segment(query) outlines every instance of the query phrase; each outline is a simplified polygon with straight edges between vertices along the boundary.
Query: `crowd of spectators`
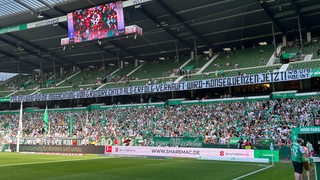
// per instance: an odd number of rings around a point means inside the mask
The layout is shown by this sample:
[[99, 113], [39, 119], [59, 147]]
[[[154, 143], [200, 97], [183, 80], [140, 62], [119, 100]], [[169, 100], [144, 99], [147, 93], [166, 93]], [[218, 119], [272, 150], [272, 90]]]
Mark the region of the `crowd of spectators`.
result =
[[[43, 119], [43, 112], [23, 113], [23, 137], [41, 138], [46, 137], [54, 138], [59, 137], [68, 137], [81, 138], [87, 141], [97, 140], [102, 137], [134, 137], [138, 136], [145, 137], [202, 137], [205, 143], [228, 144], [230, 139], [234, 137], [249, 139], [250, 143], [254, 144], [257, 139], [273, 139], [278, 146], [290, 144], [290, 140], [291, 130], [296, 127], [310, 126], [315, 115], [319, 114], [320, 100], [318, 96], [314, 98], [300, 99], [260, 100], [256, 101], [224, 102], [209, 104], [179, 105], [162, 107], [146, 106], [142, 106], [135, 108], [122, 108], [116, 107], [104, 110], [101, 109], [92, 111], [58, 112], [49, 111], [49, 131], [45, 133], [45, 127]], [[0, 116], [0, 130], [7, 132], [7, 137], [15, 137], [17, 136], [19, 114], [5, 114]], [[72, 132], [70, 135], [70, 121], [72, 121]]]

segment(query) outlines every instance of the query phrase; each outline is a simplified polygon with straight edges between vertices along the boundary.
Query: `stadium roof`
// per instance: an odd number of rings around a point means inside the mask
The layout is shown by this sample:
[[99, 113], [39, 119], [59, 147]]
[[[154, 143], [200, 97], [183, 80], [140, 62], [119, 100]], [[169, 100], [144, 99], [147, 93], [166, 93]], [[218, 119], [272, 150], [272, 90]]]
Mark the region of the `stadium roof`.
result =
[[48, 10], [52, 7], [66, 3], [70, 2], [72, 0], [2, 0], [0, 4], [0, 18], [4, 18], [21, 14], [31, 13], [32, 15], [33, 13], [37, 14], [40, 12]]
[[[176, 47], [179, 51], [180, 57], [189, 55], [191, 49], [197, 46], [199, 55], [210, 47], [217, 51], [225, 47], [233, 47], [250, 46], [254, 43], [265, 41], [272, 43], [272, 26], [273, 24], [277, 42], [281, 41], [281, 37], [284, 33], [289, 39], [298, 38], [298, 20], [300, 21], [303, 37], [308, 30], [315, 35], [319, 34], [320, 24], [320, 1], [310, 0], [205, 0], [199, 1], [189, 0], [154, 0], [140, 6], [131, 6], [124, 9], [126, 25], [137, 25], [142, 28], [144, 32], [142, 37], [135, 38], [105, 39], [100, 44], [96, 41], [64, 47], [60, 46], [60, 39], [68, 36], [67, 27], [67, 22], [61, 22], [57, 24], [44, 26], [10, 33], [0, 34], [0, 72], [17, 72], [30, 73], [34, 69], [43, 68], [44, 71], [52, 71], [53, 64], [57, 67], [86, 66], [90, 63], [97, 62], [102, 65], [102, 61], [116, 63], [120, 59], [133, 63], [134, 59], [140, 59], [146, 61], [156, 60], [160, 57], [174, 58], [176, 54]], [[68, 13], [76, 10], [112, 2], [105, 0], [96, 1], [86, 0], [4, 0], [0, 8], [0, 28], [9, 27], [26, 23], [36, 22], [41, 20], [64, 16]], [[40, 15], [45, 18], [39, 19]]]

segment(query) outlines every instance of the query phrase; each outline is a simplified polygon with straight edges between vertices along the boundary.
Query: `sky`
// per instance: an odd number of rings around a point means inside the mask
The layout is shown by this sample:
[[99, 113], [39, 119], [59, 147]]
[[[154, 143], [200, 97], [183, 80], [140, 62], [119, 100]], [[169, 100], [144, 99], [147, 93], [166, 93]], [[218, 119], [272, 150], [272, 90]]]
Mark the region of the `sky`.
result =
[[14, 73], [6, 73], [0, 72], [0, 82], [3, 81], [4, 81], [18, 74]]

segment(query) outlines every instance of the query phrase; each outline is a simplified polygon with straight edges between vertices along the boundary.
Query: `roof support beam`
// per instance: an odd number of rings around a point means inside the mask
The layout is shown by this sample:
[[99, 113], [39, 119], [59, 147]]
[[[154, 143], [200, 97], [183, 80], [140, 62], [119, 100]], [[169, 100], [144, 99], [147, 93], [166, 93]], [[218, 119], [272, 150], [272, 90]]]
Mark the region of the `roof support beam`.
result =
[[[27, 41], [24, 39], [12, 34], [13, 33], [8, 33], [7, 35], [13, 38], [14, 38], [19, 41], [23, 42], [23, 43], [28, 45], [38, 50], [46, 53], [49, 54], [48, 51], [43, 48], [32, 43]], [[61, 56], [57, 55], [55, 55], [51, 53], [50, 57], [51, 56], [52, 56], [56, 58], [65, 62], [69, 63], [71, 62], [67, 60], [62, 58]], [[33, 51], [31, 50], [29, 50], [25, 48], [25, 51], [30, 54], [33, 55], [35, 55]], [[11, 45], [14, 46], [15, 46], [15, 44], [11, 42], [10, 42], [7, 40], [5, 40], [6, 43]], [[51, 61], [49, 61], [46, 59], [42, 57], [38, 54], [35, 56], [39, 56], [38, 57], [45, 60], [46, 61], [51, 63]], [[62, 66], [64, 65], [58, 62], [56, 64], [60, 65], [58, 66]], [[3, 39], [2, 37], [1, 39]]]
[[210, 42], [205, 38], [198, 32], [188, 24], [186, 22], [180, 15], [175, 14], [175, 13], [165, 2], [161, 1], [157, 1], [158, 3], [159, 4], [174, 17], [181, 23], [183, 24], [183, 26], [187, 28], [194, 36], [198, 38], [202, 41], [207, 45], [213, 44]]
[[194, 48], [192, 44], [190, 44], [185, 40], [179, 37], [171, 30], [162, 26], [161, 25], [161, 24], [157, 18], [155, 17], [150, 13], [143, 8], [145, 7], [141, 7], [139, 10], [147, 17], [153, 21], [154, 23], [158, 25], [174, 38], [176, 39], [191, 49], [193, 49]]
[[[7, 35], [12, 37], [34, 48], [49, 54], [47, 50], [43, 49], [43, 48], [36, 45], [21, 38], [10, 33]], [[16, 2], [25, 7], [34, 13], [38, 13], [31, 7], [25, 3], [20, 0], [13, 0]], [[56, 54], [51, 53], [50, 56], [54, 57], [65, 62], [70, 63], [72, 63], [68, 60], [67, 60]], [[46, 61], [51, 63], [52, 62], [44, 58], [38, 53], [36, 56], [38, 56], [40, 58], [45, 60]], [[25, 49], [25, 51], [32, 55], [36, 55], [30, 50]], [[58, 62], [56, 64], [60, 65], [58, 66], [62, 66], [64, 65]], [[46, 15], [45, 17], [47, 18], [51, 18]], [[42, 0], [39, 1], [42, 3], [43, 3]], [[7, 43], [9, 43], [8, 40]]]
[[[40, 2], [50, 9], [52, 9], [57, 12], [60, 13], [60, 14], [65, 16], [67, 13], [59, 8], [49, 4], [46, 2], [42, 0], [36, 0]], [[64, 25], [60, 22], [58, 22], [58, 25], [61, 27]], [[50, 17], [46, 14], [44, 14], [46, 18], [52, 18]]]
[[305, 18], [300, 13], [300, 9], [298, 8], [293, 0], [290, 0], [292, 7], [296, 14], [299, 18], [301, 23], [302, 23], [305, 28], [306, 26], [306, 28], [310, 33], [310, 27]]
[[[42, 51], [47, 52], [47, 51], [40, 47], [35, 45], [34, 44], [27, 41], [23, 39], [12, 34], [7, 34], [7, 35], [12, 37], [23, 43], [35, 48], [39, 50], [41, 50], [37, 53], [36, 53], [32, 50], [30, 50], [25, 47], [23, 47], [25, 52], [29, 53], [28, 54], [36, 56], [50, 63], [52, 62], [45, 58], [44, 58], [40, 55], [40, 51]], [[14, 47], [16, 46], [16, 44], [7, 40], [8, 39], [0, 38], [3, 41], [8, 44], [9, 44]], [[62, 64], [57, 62], [56, 64], [61, 65], [59, 66], [63, 66]]]
[[34, 68], [36, 68], [39, 66], [30, 61], [18, 59], [20, 58], [4, 51], [0, 50], [0, 54], [2, 54], [6, 56], [7, 57], [16, 59], [17, 61], [22, 63], [28, 66], [30, 66]]
[[[64, 62], [70, 64], [74, 65], [74, 63], [69, 61], [70, 60], [65, 59], [59, 55], [55, 53], [50, 53], [45, 49], [31, 42], [29, 42], [24, 39], [12, 34], [13, 33], [8, 33], [7, 35], [12, 37], [18, 40], [19, 41], [23, 42], [23, 43], [28, 45], [40, 51], [41, 52], [47, 53], [48, 54], [56, 59]], [[41, 14], [48, 19], [52, 17], [50, 17], [44, 13]], [[59, 66], [63, 66], [63, 64], [58, 62], [55, 63], [59, 65]], [[38, 57], [42, 58], [41, 56]], [[50, 62], [51, 64], [51, 61], [47, 61]], [[46, 59], [45, 59], [46, 61], [48, 60]]]
[[38, 12], [28, 5], [20, 0], [14, 0], [15, 2], [30, 10], [31, 12], [37, 14], [35, 13], [39, 13]]
[[36, 0], [38, 1], [45, 5], [47, 7], [56, 11], [57, 12], [58, 12], [63, 15], [66, 15], [66, 12], [65, 12], [59, 8], [51, 5], [46, 2], [42, 0]]
[[128, 49], [126, 49], [124, 48], [114, 41], [108, 41], [108, 43], [110, 43], [116, 47], [117, 48], [121, 50], [121, 51], [125, 51], [124, 52], [129, 54], [135, 57], [136, 58], [140, 57], [135, 53]]
[[262, 2], [259, 1], [261, 0], [258, 0], [258, 2], [260, 5], [264, 10], [274, 24], [283, 34], [286, 34], [286, 31], [285, 30], [280, 24], [276, 18], [274, 18], [274, 16], [271, 11], [270, 11], [268, 7], [264, 1]]

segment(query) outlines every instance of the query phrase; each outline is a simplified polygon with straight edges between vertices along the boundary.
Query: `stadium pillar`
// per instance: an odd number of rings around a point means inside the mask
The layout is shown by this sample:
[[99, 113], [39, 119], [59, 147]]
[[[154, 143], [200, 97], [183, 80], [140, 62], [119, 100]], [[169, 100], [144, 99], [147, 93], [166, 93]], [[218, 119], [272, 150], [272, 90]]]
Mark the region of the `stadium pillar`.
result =
[[143, 96], [141, 94], [140, 96], [140, 103], [143, 104], [144, 102]]
[[105, 62], [104, 55], [103, 52], [101, 56], [102, 60], [103, 74], [103, 80], [106, 76], [106, 69]]
[[107, 75], [107, 68], [106, 70], [107, 66], [105, 65], [105, 61], [103, 59], [103, 70], [104, 74], [103, 79], [105, 79]]
[[[19, 73], [18, 79], [21, 80], [21, 76], [20, 67], [20, 63], [18, 61], [17, 65], [18, 71], [18, 75]], [[11, 103], [10, 102], [10, 104], [11, 104]]]
[[274, 93], [275, 89], [275, 84], [273, 83], [271, 83], [272, 90]]
[[138, 67], [138, 59], [135, 59], [135, 67]]
[[286, 36], [282, 36], [282, 43], [285, 47], [287, 44], [287, 40]]
[[60, 67], [60, 75], [63, 75], [63, 67]]
[[190, 93], [190, 97], [193, 98], [194, 96], [194, 90], [191, 90]]
[[20, 141], [20, 137], [22, 132], [22, 124], [23, 108], [23, 102], [21, 101], [20, 107], [19, 120], [18, 127], [17, 140], [16, 151], [19, 152]]
[[300, 48], [303, 48], [303, 43], [302, 39], [301, 28], [300, 19], [301, 18], [297, 17], [298, 23], [299, 32], [300, 44]]
[[[197, 45], [195, 38], [194, 41], [194, 48], [195, 54], [195, 58], [198, 58]], [[198, 67], [198, 62], [197, 65]]]
[[213, 49], [211, 48], [209, 48], [209, 56], [210, 58], [213, 57]]
[[312, 39], [311, 34], [311, 32], [307, 32], [307, 42], [309, 42], [310, 43]]
[[123, 68], [123, 63], [125, 62], [121, 61], [120, 62], [120, 68]]
[[178, 69], [180, 67], [179, 56], [178, 45], [176, 40], [175, 42], [176, 56], [176, 60], [178, 65]]
[[73, 67], [73, 72], [77, 71], [76, 70], [76, 67], [74, 65]]
[[39, 75], [41, 79], [43, 75], [42, 62], [43, 61], [40, 61], [40, 66], [39, 70], [40, 68]]
[[122, 66], [120, 60], [119, 51], [117, 51], [117, 56], [118, 66], [121, 68], [123, 68], [123, 63], [122, 61]]
[[272, 27], [273, 40], [272, 44], [273, 42], [274, 48], [275, 53], [276, 52], [276, 48], [277, 49], [275, 36], [274, 27], [273, 23], [271, 23]]
[[52, 60], [53, 65], [53, 69], [54, 79], [56, 82], [56, 77], [57, 77], [56, 73], [55, 64], [54, 57]]
[[195, 59], [195, 52], [193, 51], [192, 50], [190, 55], [191, 59]]

